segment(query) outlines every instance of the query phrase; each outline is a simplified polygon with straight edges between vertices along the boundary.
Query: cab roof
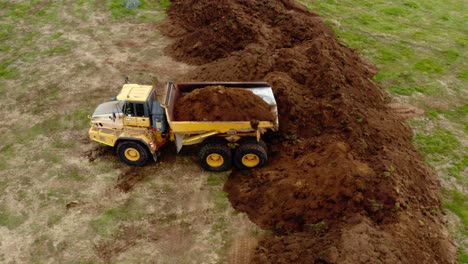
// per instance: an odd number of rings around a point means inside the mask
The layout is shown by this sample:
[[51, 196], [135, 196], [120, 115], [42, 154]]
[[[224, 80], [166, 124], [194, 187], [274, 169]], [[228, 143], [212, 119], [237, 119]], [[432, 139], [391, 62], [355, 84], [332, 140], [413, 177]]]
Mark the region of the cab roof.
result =
[[126, 84], [124, 84], [120, 92], [117, 96], [117, 100], [122, 101], [126, 101], [143, 102], [147, 101], [148, 97], [151, 92], [153, 87], [150, 85], [127, 84]]

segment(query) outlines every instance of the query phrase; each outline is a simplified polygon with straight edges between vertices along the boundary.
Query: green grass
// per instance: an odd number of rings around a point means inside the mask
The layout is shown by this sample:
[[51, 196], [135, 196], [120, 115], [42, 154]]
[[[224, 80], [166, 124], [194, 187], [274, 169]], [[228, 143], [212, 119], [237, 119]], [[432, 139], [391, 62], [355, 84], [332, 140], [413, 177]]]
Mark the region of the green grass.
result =
[[116, 233], [119, 229], [119, 224], [122, 220], [126, 220], [132, 217], [132, 212], [126, 209], [122, 208], [113, 208], [107, 210], [98, 216], [99, 217], [91, 221], [91, 226], [95, 232], [104, 237], [108, 237]]
[[8, 161], [14, 157], [14, 152], [15, 150], [13, 146], [13, 143], [9, 143], [3, 142], [5, 143], [0, 149], [0, 158], [2, 161], [0, 164], [0, 170], [3, 170], [7, 169], [8, 165], [7, 166]]
[[80, 182], [81, 181], [85, 180], [86, 178], [83, 172], [80, 171], [79, 168], [75, 167], [70, 167], [72, 168], [67, 168], [67, 170], [66, 171], [62, 171], [60, 175], [59, 173], [59, 178], [68, 179], [69, 179]]
[[459, 254], [458, 259], [459, 263], [468, 263], [468, 254], [462, 249], [467, 247], [468, 245], [464, 242], [463, 238], [468, 236], [468, 194], [460, 192], [456, 190], [448, 191], [450, 190], [444, 190], [444, 195], [446, 198], [444, 202], [444, 207], [448, 209], [458, 216], [461, 222], [461, 226], [459, 229], [458, 234], [455, 234], [455, 237], [461, 241], [460, 243]]
[[[441, 128], [436, 128], [436, 129], [423, 133], [419, 133], [415, 135], [414, 142], [418, 150], [423, 153], [428, 163], [436, 166], [440, 164], [442, 165], [439, 171], [446, 173], [457, 180], [461, 184], [465, 186], [468, 184], [467, 178], [463, 174], [468, 165], [468, 147], [464, 146], [463, 145], [454, 133], [449, 130]], [[427, 115], [431, 116], [438, 115], [438, 112], [432, 112]]]
[[431, 83], [433, 84], [429, 84], [422, 86], [409, 86], [391, 85], [387, 85], [387, 89], [391, 92], [395, 94], [401, 95], [408, 96], [412, 95], [416, 93], [422, 93], [430, 95], [434, 95], [440, 92], [442, 88], [436, 83]]
[[446, 170], [448, 174], [454, 177], [461, 183], [465, 186], [468, 185], [468, 180], [464, 174], [463, 174], [468, 166], [468, 156], [467, 154], [463, 154], [460, 159], [457, 160], [453, 162], [452, 163]]
[[0, 63], [0, 78], [11, 79], [15, 79], [18, 75], [19, 77], [19, 71], [16, 67], [12, 65], [15, 61], [14, 59], [8, 59]]
[[459, 79], [464, 81], [468, 81], [468, 71], [466, 70], [463, 71], [458, 74], [457, 73], [457, 78], [459, 78]]
[[432, 157], [432, 160], [439, 161], [440, 157], [444, 157], [450, 154], [460, 146], [460, 142], [452, 132], [446, 129], [438, 128], [430, 133], [425, 134], [421, 133], [415, 136], [415, 142], [421, 152]]
[[221, 173], [209, 173], [207, 181], [207, 185], [211, 187], [212, 191], [210, 197], [214, 204], [214, 209], [217, 213], [221, 213], [226, 212], [227, 209], [230, 208], [229, 203], [229, 201], [227, 197], [227, 193], [222, 190], [224, 184], [228, 177], [229, 173], [230, 172], [223, 172]]
[[108, 210], [103, 213], [97, 218], [91, 221], [90, 224], [93, 229], [97, 233], [102, 236], [107, 237], [115, 233], [118, 229], [118, 224], [119, 220], [128, 218], [129, 213], [125, 210], [120, 208], [114, 208]]
[[25, 216], [16, 214], [5, 208], [0, 208], [0, 226], [4, 226], [10, 229], [14, 229], [18, 227], [22, 224], [23, 224], [26, 219], [26, 217]]
[[[26, 3], [12, 3], [4, 4], [4, 1], [0, 1], [0, 6], [2, 6], [2, 19], [0, 23], [0, 79], [16, 79], [22, 75], [17, 64], [26, 63], [33, 63], [38, 61], [40, 57], [61, 56], [70, 52], [75, 47], [75, 43], [71, 41], [63, 41], [59, 38], [65, 33], [59, 30], [60, 26], [64, 21], [59, 19], [59, 13], [61, 6], [57, 1], [47, 1], [33, 0]], [[40, 26], [43, 25], [52, 25], [56, 32], [47, 33], [31, 30], [32, 25]], [[44, 43], [47, 43], [48, 48], [43, 49]]]
[[438, 63], [433, 59], [429, 58], [425, 58], [427, 59], [423, 59], [417, 62], [414, 66], [415, 69], [425, 73], [439, 73], [443, 71], [444, 71], [444, 67]]
[[4, 191], [8, 186], [8, 181], [6, 180], [0, 180], [0, 193], [3, 193]]
[[224, 173], [210, 173], [207, 180], [207, 184], [210, 186], [222, 186], [226, 180], [228, 176], [228, 174]]
[[[88, 127], [89, 122], [88, 115], [91, 111], [90, 108], [83, 108], [63, 115], [51, 117], [28, 128], [26, 124], [19, 124], [15, 129], [17, 133], [9, 137], [5, 137], [2, 143], [6, 145], [0, 150], [0, 154], [6, 154], [5, 151], [11, 150], [10, 145], [16, 142], [21, 142], [26, 143], [35, 140], [38, 136], [42, 135], [50, 137], [54, 134], [68, 130], [71, 131], [82, 130]], [[56, 140], [52, 147], [58, 147], [62, 148], [64, 145], [72, 146], [72, 142], [61, 142], [65, 144], [56, 145]]]
[[48, 227], [52, 227], [57, 224], [61, 221], [64, 215], [62, 214], [53, 214], [49, 216], [47, 220], [47, 225]]
[[50, 56], [67, 54], [67, 53], [71, 52], [76, 44], [74, 42], [70, 41], [66, 41], [58, 44], [55, 46], [49, 49], [44, 51], [42, 54], [45, 56]]
[[[444, 202], [445, 207], [449, 209], [453, 212], [458, 216], [465, 227], [468, 226], [468, 195], [464, 193], [460, 192], [456, 190], [451, 191], [445, 190], [444, 193], [449, 199], [446, 199]], [[468, 229], [464, 229], [461, 231], [465, 234], [463, 235], [468, 235]]]
[[224, 184], [231, 172], [224, 172], [220, 173], [208, 173], [207, 184], [210, 189], [210, 200], [213, 205], [211, 210], [214, 216], [214, 222], [210, 231], [210, 239], [215, 243], [221, 243], [222, 247], [217, 250], [217, 254], [221, 258], [218, 262], [223, 263], [227, 261], [227, 256], [229, 247], [232, 242], [232, 224], [230, 220], [234, 213], [235, 213], [230, 204], [227, 193], [223, 191]]
[[167, 8], [170, 7], [171, 3], [170, 0], [160, 0], [160, 3], [163, 8]]
[[427, 117], [431, 120], [439, 121], [445, 119], [446, 119], [455, 124], [460, 128], [460, 130], [466, 134], [468, 134], [468, 103], [463, 105], [449, 109], [444, 109], [436, 108], [428, 109], [426, 113]]
[[67, 200], [75, 195], [74, 192], [75, 190], [64, 187], [59, 187], [55, 188], [51, 188], [47, 189], [47, 193], [43, 193], [39, 196], [44, 200], [43, 206], [45, 207], [49, 206], [49, 203], [54, 202], [56, 202], [60, 204], [65, 204]]
[[441, 115], [445, 116], [448, 119], [452, 121], [466, 120], [468, 117], [468, 104], [467, 104], [451, 109], [447, 110], [441, 109], [432, 109], [430, 110], [431, 114], [435, 118], [439, 117]]
[[113, 235], [117, 233], [119, 229], [120, 224], [126, 221], [131, 220], [135, 221], [143, 218], [145, 214], [145, 211], [141, 204], [133, 201], [130, 201], [123, 205], [124, 206], [108, 209], [103, 212], [96, 218], [91, 221], [90, 224], [93, 230], [100, 235], [104, 237], [108, 237]]
[[468, 263], [468, 254], [464, 251], [460, 249], [459, 250], [459, 254], [458, 261], [460, 264], [464, 264]]

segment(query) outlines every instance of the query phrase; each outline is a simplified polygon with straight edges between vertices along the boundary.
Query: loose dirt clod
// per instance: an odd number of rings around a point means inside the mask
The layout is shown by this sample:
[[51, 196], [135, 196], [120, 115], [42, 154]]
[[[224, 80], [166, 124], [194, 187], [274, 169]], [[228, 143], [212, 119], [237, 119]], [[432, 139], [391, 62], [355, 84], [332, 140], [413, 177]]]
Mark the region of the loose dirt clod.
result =
[[175, 119], [181, 121], [256, 121], [274, 121], [274, 116], [270, 105], [251, 91], [240, 88], [228, 88], [221, 86], [209, 86], [203, 88], [197, 89], [185, 95], [177, 100], [175, 112]]
[[[367, 263], [379, 260], [385, 263], [453, 263], [455, 252], [442, 222], [437, 177], [424, 163], [411, 144], [412, 132], [403, 119], [387, 106], [388, 98], [385, 91], [371, 79], [375, 73], [374, 67], [360, 58], [358, 54], [338, 42], [332, 30], [321, 19], [293, 1], [196, 0], [174, 0], [169, 10], [169, 20], [164, 29], [167, 35], [177, 38], [166, 50], [177, 59], [200, 66], [185, 77], [189, 80], [202, 81], [241, 81], [264, 80], [272, 85], [278, 105], [280, 133], [270, 136], [270, 161], [268, 166], [246, 173], [234, 172], [224, 186], [234, 208], [247, 213], [252, 220], [263, 228], [274, 230], [278, 236], [267, 236], [260, 241], [253, 260], [258, 263]], [[425, 220], [425, 228], [417, 224], [419, 220]]]
[[155, 170], [154, 166], [149, 165], [145, 167], [128, 167], [122, 170], [122, 172], [118, 175], [116, 185], [115, 183], [115, 188], [118, 189], [123, 192], [127, 192], [131, 191], [134, 187], [136, 185], [151, 175]]

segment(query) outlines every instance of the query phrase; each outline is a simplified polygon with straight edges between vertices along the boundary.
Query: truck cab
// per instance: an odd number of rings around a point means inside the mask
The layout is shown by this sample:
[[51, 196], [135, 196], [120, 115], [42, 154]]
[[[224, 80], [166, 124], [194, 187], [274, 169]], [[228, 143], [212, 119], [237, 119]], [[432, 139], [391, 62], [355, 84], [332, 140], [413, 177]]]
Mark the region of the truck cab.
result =
[[164, 110], [155, 95], [155, 90], [153, 86], [132, 84], [125, 84], [116, 99], [123, 103], [122, 113], [125, 117], [123, 122], [124, 126], [139, 127], [151, 128], [161, 132], [166, 132], [167, 126]]
[[119, 157], [125, 162], [132, 165], [144, 165], [151, 156], [156, 161], [158, 149], [166, 143], [167, 122], [165, 116], [164, 110], [156, 98], [155, 89], [149, 85], [125, 84], [120, 92], [115, 99], [98, 106], [91, 117], [91, 127], [89, 131], [89, 136], [93, 140], [112, 147], [116, 147]]

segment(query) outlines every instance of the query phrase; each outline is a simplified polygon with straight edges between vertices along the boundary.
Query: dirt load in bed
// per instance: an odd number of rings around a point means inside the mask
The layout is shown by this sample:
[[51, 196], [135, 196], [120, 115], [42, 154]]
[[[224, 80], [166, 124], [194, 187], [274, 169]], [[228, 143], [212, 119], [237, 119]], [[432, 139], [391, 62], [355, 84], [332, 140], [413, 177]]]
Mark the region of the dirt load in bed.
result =
[[271, 106], [261, 98], [250, 91], [242, 88], [229, 88], [222, 86], [209, 86], [203, 88], [197, 89], [183, 96], [177, 100], [175, 110], [175, 120], [180, 121], [274, 121], [275, 117]]

